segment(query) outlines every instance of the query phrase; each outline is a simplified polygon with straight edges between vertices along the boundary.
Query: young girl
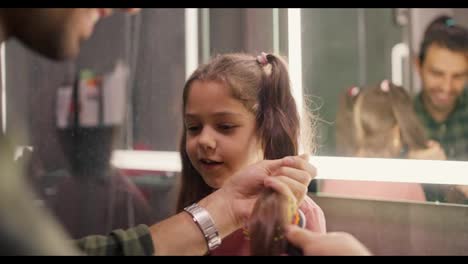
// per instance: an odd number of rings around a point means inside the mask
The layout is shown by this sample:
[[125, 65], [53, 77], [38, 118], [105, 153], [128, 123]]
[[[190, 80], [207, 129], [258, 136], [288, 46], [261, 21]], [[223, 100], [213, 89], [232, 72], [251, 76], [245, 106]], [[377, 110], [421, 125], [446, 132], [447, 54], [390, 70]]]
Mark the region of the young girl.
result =
[[[423, 127], [413, 109], [411, 98], [402, 87], [394, 85], [386, 79], [377, 85], [362, 90], [358, 87], [351, 87], [342, 95], [337, 116], [337, 128], [336, 133], [337, 155], [348, 156], [390, 158], [444, 159], [444, 152], [437, 143], [428, 140]], [[408, 200], [425, 201], [425, 196], [421, 184], [380, 182], [326, 180], [322, 182], [321, 192], [370, 198], [383, 198], [399, 200]]]
[[[299, 137], [306, 138], [307, 133], [300, 133], [300, 123], [298, 111], [290, 90], [289, 76], [285, 63], [275, 55], [263, 53], [257, 57], [245, 54], [230, 54], [217, 56], [208, 63], [199, 67], [186, 82], [183, 94], [184, 133], [180, 143], [182, 166], [182, 183], [178, 201], [178, 211], [221, 187], [226, 180], [237, 171], [248, 165], [264, 159], [272, 159], [298, 154]], [[249, 255], [249, 229], [245, 228], [236, 231], [224, 239], [221, 246], [210, 253], [212, 255]], [[299, 206], [306, 228], [317, 232], [325, 233], [325, 219], [322, 211], [307, 195]], [[311, 149], [305, 146], [306, 151]]]

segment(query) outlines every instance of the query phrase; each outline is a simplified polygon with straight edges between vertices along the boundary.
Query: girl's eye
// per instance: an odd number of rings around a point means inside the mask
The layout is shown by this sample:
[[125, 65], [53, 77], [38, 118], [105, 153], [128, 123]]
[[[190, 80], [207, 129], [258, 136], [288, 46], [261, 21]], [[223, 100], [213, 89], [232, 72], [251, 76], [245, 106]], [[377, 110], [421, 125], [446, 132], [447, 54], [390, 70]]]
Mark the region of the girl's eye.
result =
[[219, 128], [222, 130], [228, 131], [231, 130], [237, 126], [230, 124], [222, 124], [218, 126], [220, 127]]
[[199, 126], [189, 125], [190, 126], [186, 126], [187, 131], [191, 132], [195, 132], [199, 130]]

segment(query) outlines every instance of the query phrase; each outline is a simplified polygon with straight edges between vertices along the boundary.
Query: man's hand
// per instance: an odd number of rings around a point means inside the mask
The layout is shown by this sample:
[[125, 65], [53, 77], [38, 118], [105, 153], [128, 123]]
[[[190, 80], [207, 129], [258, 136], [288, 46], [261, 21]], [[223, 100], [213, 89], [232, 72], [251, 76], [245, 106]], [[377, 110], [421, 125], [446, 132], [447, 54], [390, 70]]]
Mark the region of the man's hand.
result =
[[[315, 167], [308, 163], [308, 157], [304, 156], [292, 156], [274, 160], [265, 160], [249, 166], [232, 176], [219, 191], [221, 199], [226, 199], [226, 204], [229, 204], [229, 212], [237, 225], [240, 225], [244, 220], [250, 216], [255, 202], [258, 196], [265, 187], [269, 187], [288, 196], [294, 195], [295, 199], [299, 204], [303, 199], [307, 192], [308, 183], [316, 176], [316, 171]], [[285, 190], [286, 185], [289, 190]]]
[[286, 238], [290, 243], [299, 248], [302, 249], [303, 254], [307, 256], [331, 256], [340, 255], [367, 256], [371, 255], [370, 251], [360, 242], [353, 236], [347, 233], [341, 232], [334, 232], [322, 234], [312, 232], [294, 225], [289, 225], [286, 230]]
[[408, 158], [411, 159], [434, 160], [446, 160], [447, 158], [445, 153], [443, 149], [439, 143], [435, 141], [431, 140], [429, 140], [427, 144], [427, 148], [422, 150], [410, 150], [408, 154]]

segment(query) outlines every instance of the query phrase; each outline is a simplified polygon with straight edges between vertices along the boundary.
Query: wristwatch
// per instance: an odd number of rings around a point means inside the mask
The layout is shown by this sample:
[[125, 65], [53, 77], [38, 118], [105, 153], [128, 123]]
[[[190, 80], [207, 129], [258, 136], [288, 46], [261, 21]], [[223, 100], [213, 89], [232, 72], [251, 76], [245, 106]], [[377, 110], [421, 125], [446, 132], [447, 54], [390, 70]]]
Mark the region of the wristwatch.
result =
[[184, 210], [191, 215], [193, 220], [198, 226], [202, 232], [206, 240], [209, 252], [213, 250], [221, 245], [221, 239], [213, 221], [208, 211], [196, 203], [184, 208]]

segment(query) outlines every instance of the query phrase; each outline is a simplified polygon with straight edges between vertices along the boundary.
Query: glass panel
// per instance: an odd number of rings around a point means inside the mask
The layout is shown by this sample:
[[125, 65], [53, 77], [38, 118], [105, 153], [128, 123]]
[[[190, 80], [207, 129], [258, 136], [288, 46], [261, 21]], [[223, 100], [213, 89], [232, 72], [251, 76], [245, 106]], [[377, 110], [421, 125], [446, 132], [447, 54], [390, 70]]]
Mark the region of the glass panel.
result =
[[[116, 14], [99, 22], [92, 37], [83, 43], [80, 55], [76, 60], [65, 62], [50, 61], [31, 51], [15, 40], [6, 41], [4, 63], [0, 63], [5, 93], [0, 93], [1, 124], [12, 146], [16, 148], [15, 157], [17, 164], [25, 168], [25, 175], [37, 193], [33, 204], [50, 208], [73, 238], [94, 234], [107, 234], [113, 229], [130, 227], [139, 224], [152, 224], [174, 214], [180, 170], [179, 140], [182, 132], [182, 93], [186, 75], [186, 18], [184, 9], [144, 9], [135, 16]], [[387, 214], [391, 213], [398, 229], [402, 221], [411, 219], [408, 215], [424, 207], [425, 213], [417, 216], [432, 221], [430, 226], [444, 226], [432, 217], [448, 208], [450, 212], [439, 219], [458, 221], [450, 234], [443, 227], [440, 232], [450, 239], [456, 231], [467, 229], [462, 217], [448, 217], [466, 215], [467, 206], [438, 206], [439, 202], [467, 204], [468, 191], [466, 181], [444, 183], [444, 177], [462, 178], [467, 163], [424, 161], [408, 161], [402, 165], [403, 159], [349, 159], [336, 156], [336, 119], [340, 93], [355, 85], [362, 88], [379, 83], [384, 79], [394, 80], [396, 72], [405, 89], [412, 96], [421, 89], [413, 82], [418, 79], [410, 58], [417, 53], [415, 41], [416, 30], [421, 36], [424, 28], [418, 19], [429, 11], [416, 9], [301, 9], [302, 53], [302, 84], [304, 95], [312, 100], [309, 105], [317, 114], [317, 156], [311, 157], [311, 163], [317, 167], [321, 180], [310, 185], [310, 191], [319, 191], [315, 197], [331, 208], [346, 216], [347, 211], [365, 207], [367, 221], [387, 224]], [[288, 9], [233, 8], [229, 9], [198, 9], [198, 59], [205, 63], [210, 57], [221, 53], [275, 51], [288, 57]], [[400, 208], [397, 215], [390, 210], [380, 215], [382, 221], [373, 221], [374, 204]], [[401, 181], [402, 177], [417, 178], [429, 168], [433, 168], [427, 177], [446, 184], [435, 184], [428, 181]], [[467, 9], [448, 10], [466, 27]], [[336, 224], [326, 216], [330, 231], [341, 231]], [[406, 222], [403, 234], [409, 234], [414, 225]], [[337, 207], [332, 204], [343, 197], [346, 202]], [[407, 244], [396, 243], [399, 247], [392, 248], [401, 252]], [[436, 9], [429, 12], [437, 14], [442, 11]], [[402, 173], [387, 174], [398, 169]], [[396, 203], [369, 200], [389, 200]], [[347, 201], [357, 207], [346, 206]], [[403, 147], [400, 156], [407, 153]], [[396, 61], [401, 67], [393, 68]], [[410, 244], [412, 237], [404, 240]]]
[[318, 155], [335, 155], [335, 118], [337, 109], [338, 95], [343, 89], [355, 85], [359, 86], [377, 82], [385, 78], [391, 78], [391, 65], [390, 61], [392, 47], [402, 41], [402, 29], [393, 23], [392, 9], [303, 9], [302, 14], [303, 73], [304, 93], [312, 96], [313, 104], [310, 108], [318, 110], [318, 114], [323, 121], [318, 123]]
[[[303, 80], [304, 94], [310, 98], [309, 107], [316, 112], [320, 119], [317, 123], [317, 156], [352, 156], [384, 158], [444, 159], [442, 148], [437, 152], [418, 152], [412, 147], [418, 142], [409, 141], [410, 133], [422, 133], [424, 128], [422, 123], [418, 126], [414, 124], [421, 122], [413, 111], [411, 99], [417, 92], [410, 80], [417, 78], [411, 74], [411, 56], [417, 52], [409, 49], [414, 38], [411, 34], [420, 34], [421, 29], [416, 33], [415, 24], [424, 30], [427, 25], [421, 26], [418, 22], [426, 10], [392, 9], [302, 9]], [[393, 182], [397, 178], [389, 178], [384, 182], [331, 180], [319, 183], [319, 189], [325, 193], [358, 197], [415, 201], [431, 201], [461, 203], [467, 202], [463, 186]], [[374, 103], [368, 99], [361, 99], [361, 94], [365, 94], [366, 98], [370, 98], [370, 89], [384, 89], [381, 82], [386, 79], [403, 86], [403, 93], [407, 93], [407, 99], [386, 99], [380, 103]], [[367, 168], [354, 172], [358, 178], [372, 170]], [[434, 18], [447, 10], [428, 10]], [[371, 131], [383, 130], [371, 138], [368, 133]], [[383, 111], [387, 104], [392, 105], [388, 112]], [[367, 166], [377, 166], [374, 162], [370, 160]], [[315, 191], [317, 186], [311, 185], [310, 190]], [[392, 127], [384, 127], [393, 121]], [[450, 150], [445, 154], [450, 156]], [[374, 96], [375, 100], [380, 97]], [[380, 175], [375, 176], [381, 179]]]
[[[14, 146], [31, 146], [18, 153], [19, 162], [26, 163], [28, 179], [39, 194], [37, 198], [39, 203], [50, 208], [74, 239], [91, 234], [107, 234], [113, 229], [133, 227], [137, 224], [152, 224], [174, 213], [174, 189], [176, 178], [173, 173], [158, 170], [120, 169], [109, 166], [113, 149], [125, 149], [177, 151], [181, 127], [180, 104], [185, 72], [184, 9], [145, 9], [135, 16], [116, 14], [99, 22], [91, 38], [83, 44], [79, 57], [75, 61], [59, 63], [50, 61], [31, 52], [16, 41], [9, 41], [6, 46], [7, 82], [7, 134], [12, 140]], [[116, 65], [123, 65], [122, 69], [116, 70]]]

